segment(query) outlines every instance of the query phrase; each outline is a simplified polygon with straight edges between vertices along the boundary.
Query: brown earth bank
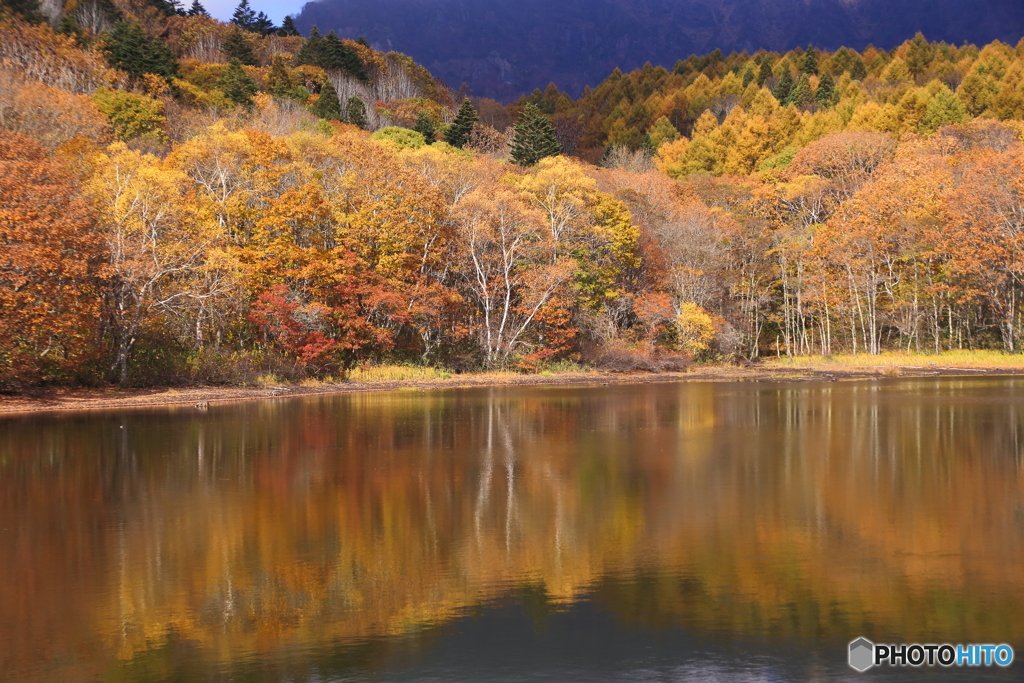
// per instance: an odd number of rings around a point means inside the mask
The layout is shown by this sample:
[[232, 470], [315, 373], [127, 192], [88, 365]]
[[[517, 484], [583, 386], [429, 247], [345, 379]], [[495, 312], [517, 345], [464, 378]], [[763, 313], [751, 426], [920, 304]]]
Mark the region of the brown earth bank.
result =
[[572, 386], [653, 383], [684, 381], [832, 381], [895, 377], [1008, 375], [1024, 375], [1023, 367], [993, 367], [975, 368], [931, 365], [925, 366], [907, 366], [889, 365], [848, 367], [828, 364], [814, 367], [789, 367], [771, 362], [740, 365], [699, 365], [686, 372], [647, 372], [615, 373], [596, 371], [549, 374], [475, 373], [456, 375], [442, 379], [387, 381], [347, 381], [335, 383], [282, 384], [273, 386], [207, 386], [128, 388], [114, 387], [92, 388], [41, 388], [10, 395], [0, 395], [0, 414], [8, 416], [24, 413], [186, 405], [204, 408], [213, 403], [247, 400], [276, 400], [289, 397], [376, 391], [445, 389], [479, 387], [558, 385]]

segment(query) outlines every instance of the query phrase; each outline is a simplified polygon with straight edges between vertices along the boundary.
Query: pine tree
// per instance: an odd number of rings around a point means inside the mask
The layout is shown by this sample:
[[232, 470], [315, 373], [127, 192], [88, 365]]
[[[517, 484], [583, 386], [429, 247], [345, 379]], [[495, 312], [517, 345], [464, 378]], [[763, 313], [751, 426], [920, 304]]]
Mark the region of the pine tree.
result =
[[252, 26], [252, 31], [265, 36], [276, 32], [277, 28], [270, 19], [264, 12], [260, 11], [256, 16]]
[[453, 122], [445, 132], [444, 137], [446, 142], [454, 147], [461, 148], [467, 143], [474, 124], [478, 119], [476, 112], [468, 98], [463, 100], [459, 110]]
[[757, 82], [759, 87], [763, 86], [768, 79], [772, 76], [772, 68], [770, 56], [765, 55], [761, 62], [757, 78]]
[[906, 54], [906, 64], [912, 75], [916, 78], [922, 75], [927, 69], [934, 57], [934, 49], [928, 42], [921, 32], [917, 32], [911, 42]]
[[742, 80], [742, 84], [744, 89], [748, 86], [754, 81], [755, 77], [754, 71], [751, 67], [747, 67], [743, 73]]
[[784, 105], [789, 104], [791, 95], [794, 85], [794, 80], [787, 64], [783, 69], [783, 73], [773, 92], [774, 97], [779, 103]]
[[236, 27], [229, 35], [222, 45], [223, 52], [228, 56], [229, 60], [234, 59], [245, 65], [257, 66], [258, 62], [246, 37], [244, 32], [240, 29]]
[[38, 0], [0, 0], [0, 20], [6, 16], [13, 16], [32, 23], [39, 23], [45, 20], [40, 11], [40, 6]]
[[125, 71], [134, 80], [138, 80], [145, 74], [155, 74], [169, 80], [177, 75], [178, 64], [172, 52], [162, 40], [149, 38], [139, 25], [118, 21], [105, 41], [104, 50], [109, 64], [114, 68]]
[[425, 111], [421, 111], [417, 116], [413, 130], [422, 134], [427, 144], [432, 144], [436, 139], [436, 126], [431, 116]]
[[281, 28], [277, 32], [278, 35], [282, 37], [295, 36], [299, 36], [300, 34], [291, 16], [289, 15], [284, 18]]
[[331, 68], [345, 71], [364, 83], [369, 80], [362, 63], [354, 49], [343, 43], [332, 30], [324, 39], [324, 62], [317, 65], [327, 69]]
[[511, 156], [515, 162], [523, 166], [530, 166], [534, 165], [543, 158], [560, 154], [562, 150], [555, 135], [554, 129], [549, 120], [541, 114], [537, 108], [531, 104], [527, 104], [515, 126], [515, 132], [512, 144]]
[[358, 97], [354, 95], [347, 100], [346, 115], [347, 122], [360, 128], [365, 129], [368, 124], [366, 116], [366, 109], [362, 100]]
[[257, 17], [256, 12], [249, 6], [249, 0], [240, 0], [239, 4], [234, 11], [231, 22], [243, 30], [248, 31], [254, 31], [255, 24]]
[[807, 107], [814, 102], [814, 95], [810, 83], [809, 77], [805, 72], [799, 78], [793, 88], [789, 99], [789, 103], [799, 108]]
[[850, 75], [853, 80], [862, 81], [867, 75], [867, 70], [865, 65], [861, 56], [855, 54], [852, 63], [850, 71]]
[[267, 80], [267, 90], [271, 95], [281, 98], [289, 97], [292, 93], [294, 85], [288, 73], [285, 63], [284, 57], [280, 54], [275, 54], [272, 59], [271, 67]]
[[818, 52], [813, 46], [808, 45], [802, 61], [801, 68], [802, 73], [809, 75], [814, 75], [818, 74]]
[[836, 91], [834, 79], [829, 75], [825, 73], [820, 80], [815, 95], [815, 101], [825, 108], [829, 108], [837, 104], [840, 94]]
[[312, 108], [313, 113], [319, 118], [330, 120], [342, 120], [341, 105], [336, 91], [329, 78], [322, 87], [317, 101]]
[[210, 17], [208, 12], [199, 0], [193, 0], [192, 4], [187, 12], [187, 16], [193, 17], [197, 16]]
[[218, 82], [218, 86], [229, 100], [248, 109], [253, 106], [253, 98], [258, 91], [257, 84], [244, 70], [238, 59], [231, 59], [229, 65], [224, 74]]
[[296, 64], [300, 65], [321, 66], [326, 60], [326, 55], [325, 40], [315, 24], [310, 30], [309, 37], [303, 43], [296, 56]]

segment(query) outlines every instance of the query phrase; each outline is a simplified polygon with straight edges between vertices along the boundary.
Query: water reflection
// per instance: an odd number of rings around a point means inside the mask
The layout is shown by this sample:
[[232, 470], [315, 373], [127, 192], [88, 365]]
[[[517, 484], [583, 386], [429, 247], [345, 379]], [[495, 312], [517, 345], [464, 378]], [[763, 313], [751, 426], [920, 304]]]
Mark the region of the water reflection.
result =
[[985, 379], [808, 384], [694, 384], [383, 393], [213, 406], [207, 413], [184, 409], [14, 419], [0, 422], [0, 665], [18, 680], [76, 681], [247, 678], [273, 681], [416, 672], [469, 622], [483, 629], [513, 604], [535, 638], [561, 651], [560, 619], [574, 619], [584, 604], [614, 616], [607, 623], [711, 639], [715, 661], [751, 660], [780, 646], [831, 654], [857, 634], [892, 640], [1020, 643], [1024, 628], [1024, 481], [1020, 438], [1024, 420], [1021, 380]]

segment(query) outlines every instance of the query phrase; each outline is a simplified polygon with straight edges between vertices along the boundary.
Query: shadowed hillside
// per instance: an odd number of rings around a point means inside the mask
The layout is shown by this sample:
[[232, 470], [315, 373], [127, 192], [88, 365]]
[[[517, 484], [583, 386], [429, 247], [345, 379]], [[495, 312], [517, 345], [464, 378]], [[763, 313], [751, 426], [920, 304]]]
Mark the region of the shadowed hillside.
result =
[[933, 41], [986, 43], [997, 38], [1015, 44], [1024, 34], [1024, 4], [1016, 0], [908, 0], [896, 3], [885, 0], [559, 0], [494, 0], [484, 3], [461, 0], [381, 0], [369, 4], [360, 0], [326, 0], [307, 4], [295, 22], [305, 34], [314, 23], [323, 31], [334, 29], [343, 37], [365, 36], [375, 48], [408, 53], [455, 88], [465, 81], [475, 94], [509, 100], [551, 82], [574, 94], [604, 78], [613, 68], [633, 69], [648, 61], [670, 67], [679, 59], [720, 49], [728, 51], [784, 50], [810, 43], [831, 50], [843, 45], [860, 48], [872, 43], [889, 49], [922, 30]]

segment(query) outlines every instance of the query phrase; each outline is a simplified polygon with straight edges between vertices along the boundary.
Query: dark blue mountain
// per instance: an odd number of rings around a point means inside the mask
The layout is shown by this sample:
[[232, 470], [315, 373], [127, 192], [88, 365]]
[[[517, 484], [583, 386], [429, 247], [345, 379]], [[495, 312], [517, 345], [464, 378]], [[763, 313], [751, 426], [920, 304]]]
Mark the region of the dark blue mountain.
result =
[[508, 101], [551, 82], [574, 94], [604, 79], [615, 67], [628, 71], [650, 61], [670, 68], [679, 58], [715, 51], [786, 50], [810, 44], [829, 50], [844, 45], [859, 49], [871, 44], [890, 49], [922, 30], [927, 39], [982, 44], [998, 39], [1015, 45], [1024, 35], [1024, 0], [323, 0], [306, 4], [295, 21], [304, 34], [316, 23], [323, 33], [333, 29], [343, 37], [365, 36], [374, 48], [407, 53], [453, 87], [468, 83], [474, 94]]

